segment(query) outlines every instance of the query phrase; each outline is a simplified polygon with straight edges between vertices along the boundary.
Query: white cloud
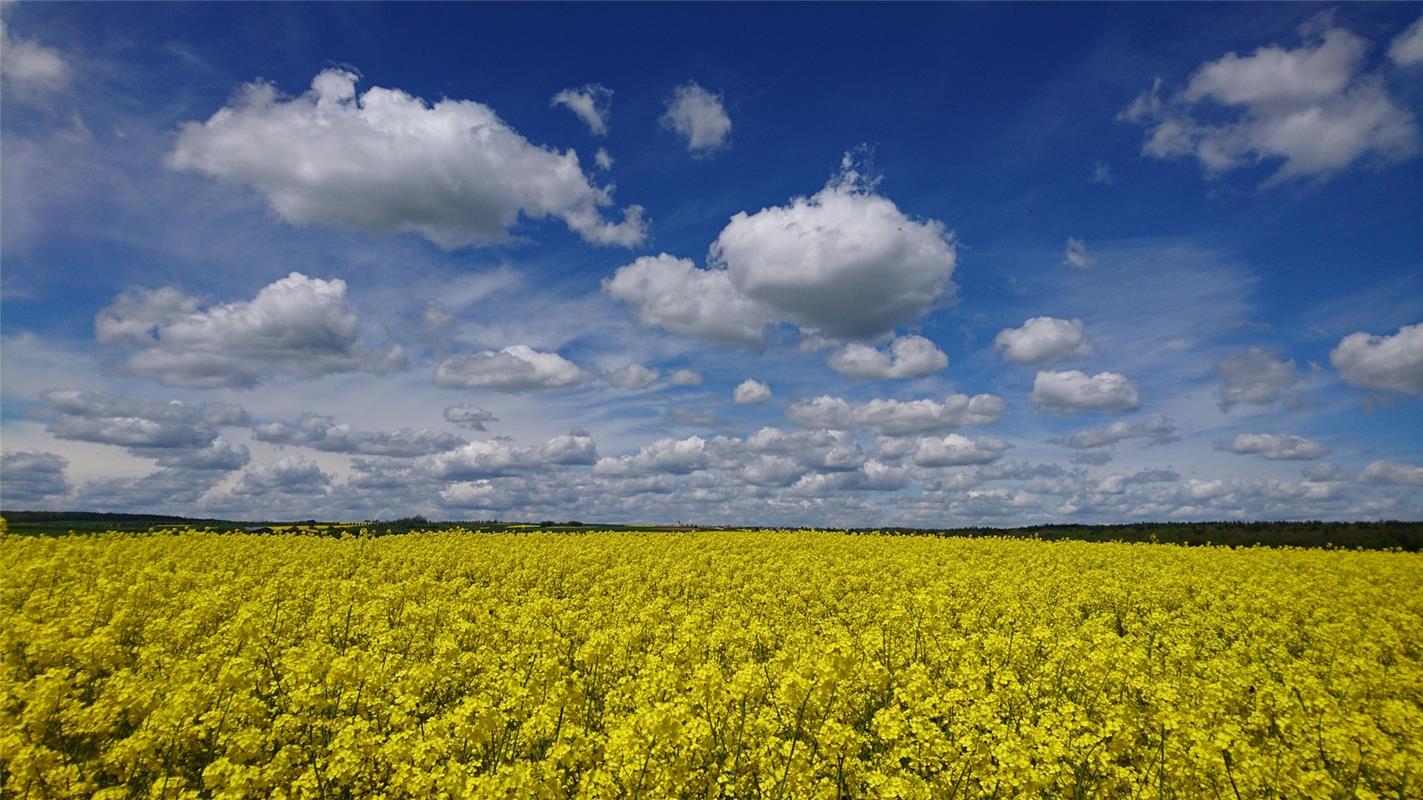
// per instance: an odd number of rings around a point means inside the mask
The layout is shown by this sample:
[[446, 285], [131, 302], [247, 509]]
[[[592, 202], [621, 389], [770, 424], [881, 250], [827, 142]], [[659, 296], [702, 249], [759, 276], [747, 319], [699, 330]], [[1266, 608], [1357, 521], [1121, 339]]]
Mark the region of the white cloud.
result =
[[772, 397], [772, 390], [767, 384], [753, 379], [746, 379], [736, 386], [733, 392], [733, 402], [738, 405], [750, 405], [763, 403]]
[[510, 500], [507, 493], [500, 491], [490, 480], [479, 480], [454, 483], [441, 491], [440, 496], [443, 503], [451, 508], [493, 509], [506, 507]]
[[239, 405], [217, 402], [187, 404], [180, 402], [150, 402], [101, 393], [65, 389], [48, 391], [43, 395], [48, 404], [37, 415], [48, 420], [48, 431], [58, 438], [112, 445], [129, 449], [136, 454], [150, 455], [157, 451], [200, 449], [217, 439], [219, 427], [248, 425], [248, 415]]
[[1244, 455], [1257, 455], [1270, 460], [1307, 460], [1320, 458], [1327, 454], [1328, 449], [1323, 443], [1300, 436], [1288, 435], [1241, 433], [1228, 443], [1219, 445], [1217, 449]]
[[405, 368], [405, 355], [398, 346], [383, 352], [372, 351], [359, 340], [360, 318], [345, 304], [346, 283], [340, 279], [320, 280], [295, 272], [261, 289], [252, 300], [218, 304], [201, 311], [199, 302], [170, 288], [123, 294], [96, 315], [95, 330], [98, 341], [138, 348], [123, 363], [127, 371], [171, 385], [201, 388], [250, 388], [278, 375], [305, 377], [360, 371], [383, 372]]
[[309, 459], [298, 455], [289, 455], [272, 462], [252, 467], [241, 475], [232, 495], [239, 497], [259, 497], [269, 495], [307, 495], [324, 494], [331, 482], [331, 476], [321, 470], [317, 464]]
[[437, 477], [449, 480], [470, 480], [515, 474], [536, 467], [537, 450], [517, 447], [506, 440], [471, 441], [457, 449], [422, 459], [420, 465]]
[[828, 357], [827, 364], [838, 372], [854, 380], [875, 380], [920, 378], [943, 369], [949, 364], [948, 356], [934, 343], [923, 336], [910, 335], [894, 338], [888, 353], [860, 343], [851, 343]]
[[[233, 463], [238, 468], [247, 462], [245, 450], [239, 453], [239, 458], [225, 463], [196, 468], [187, 463], [180, 463], [136, 477], [100, 477], [86, 481], [65, 501], [69, 506], [100, 511], [114, 510], [152, 512], [154, 508], [166, 506], [189, 514], [203, 495], [227, 478], [225, 473]], [[250, 500], [245, 499], [239, 507], [251, 508]]]
[[608, 383], [617, 387], [637, 390], [646, 388], [656, 381], [660, 375], [660, 370], [650, 368], [638, 363], [631, 363], [621, 367], [617, 368], [608, 372], [605, 377]]
[[971, 439], [956, 433], [951, 433], [941, 439], [936, 437], [920, 439], [913, 456], [914, 463], [922, 467], [939, 467], [984, 464], [996, 461], [1011, 445], [1003, 440], [988, 438]]
[[474, 441], [455, 449], [422, 458], [417, 464], [418, 470], [441, 479], [466, 481], [545, 471], [553, 467], [592, 464], [598, 460], [595, 442], [585, 431], [574, 431], [568, 434], [552, 438], [539, 447], [520, 447], [506, 440]]
[[705, 154], [725, 146], [731, 131], [732, 124], [725, 110], [721, 95], [710, 93], [695, 82], [691, 81], [676, 88], [668, 101], [666, 110], [660, 120], [663, 127], [675, 131], [686, 139], [688, 151], [697, 154]]
[[1114, 179], [1112, 171], [1109, 165], [1102, 160], [1098, 160], [1094, 165], [1091, 182], [1109, 186], [1114, 184]]
[[702, 385], [703, 379], [701, 375], [694, 371], [689, 369], [678, 369], [669, 376], [669, 382], [675, 386], [682, 386], [686, 387]]
[[953, 298], [952, 276], [956, 258], [952, 236], [939, 221], [916, 221], [906, 216], [853, 168], [853, 156], [847, 153], [840, 173], [815, 196], [794, 198], [789, 205], [735, 214], [709, 249], [709, 268], [699, 269], [691, 261], [666, 254], [642, 258], [619, 269], [603, 286], [611, 296], [629, 303], [642, 323], [720, 343], [760, 343], [763, 326], [772, 321], [792, 322], [807, 332], [845, 338], [865, 338], [887, 333]]
[[1398, 332], [1390, 336], [1380, 336], [1356, 332], [1344, 337], [1330, 353], [1330, 362], [1340, 374], [1344, 381], [1355, 387], [1423, 396], [1423, 323], [1402, 326]]
[[1359, 477], [1362, 482], [1394, 485], [1417, 486], [1423, 487], [1423, 467], [1416, 466], [1411, 464], [1379, 460], [1370, 463]]
[[589, 128], [591, 133], [596, 136], [605, 136], [608, 131], [608, 123], [611, 113], [612, 90], [596, 83], [591, 83], [577, 89], [564, 89], [554, 95], [550, 102], [550, 106], [563, 105], [577, 115]]
[[762, 455], [756, 457], [741, 467], [737, 475], [749, 485], [767, 487], [784, 487], [793, 484], [805, 473], [805, 469], [794, 459], [784, 456]]
[[599, 169], [606, 171], [611, 170], [614, 164], [614, 159], [605, 148], [600, 147], [595, 151], [594, 162]]
[[550, 438], [539, 450], [539, 457], [543, 464], [566, 466], [595, 464], [598, 459], [596, 444], [588, 433], [576, 430], [567, 434]]
[[1261, 405], [1273, 404], [1300, 380], [1294, 361], [1281, 359], [1263, 348], [1253, 347], [1230, 355], [1218, 362], [1214, 369], [1221, 382], [1218, 394], [1221, 410], [1228, 411], [1237, 404]]
[[900, 436], [938, 432], [962, 427], [990, 425], [998, 422], [1007, 404], [1000, 396], [981, 394], [972, 397], [955, 393], [942, 402], [926, 399], [903, 401], [892, 399], [875, 399], [857, 406], [852, 406], [840, 397], [821, 396], [793, 403], [787, 410], [787, 417], [803, 427], [833, 429], [865, 429], [884, 436]]
[[8, 28], [0, 20], [0, 76], [10, 89], [24, 91], [56, 90], [64, 88], [71, 80], [71, 69], [59, 51], [31, 40], [11, 37]]
[[961, 394], [948, 396], [941, 404], [925, 399], [910, 401], [901, 401], [890, 399], [875, 399], [853, 409], [851, 413], [852, 426], [870, 430], [883, 435], [901, 435], [925, 433], [960, 427], [989, 425], [997, 423], [1001, 417], [1006, 405], [1001, 397], [983, 393], [972, 397]]
[[243, 468], [250, 460], [250, 452], [246, 446], [233, 443], [221, 437], [217, 437], [200, 450], [179, 450], [162, 453], [155, 461], [159, 466], [179, 470], [194, 470], [231, 471]]
[[270, 423], [257, 426], [253, 432], [257, 440], [275, 444], [302, 446], [326, 452], [398, 457], [413, 457], [451, 450], [465, 444], [465, 440], [457, 436], [428, 428], [402, 428], [392, 431], [379, 432], [355, 430], [348, 424], [337, 424], [331, 416], [308, 413], [302, 415], [296, 423]]
[[1179, 440], [1178, 429], [1163, 413], [1158, 412], [1151, 415], [1147, 420], [1131, 423], [1124, 421], [1114, 422], [1104, 427], [1084, 430], [1067, 437], [1051, 439], [1052, 443], [1080, 450], [1099, 448], [1112, 446], [1121, 441], [1136, 438], [1149, 439], [1151, 444], [1163, 444]]
[[1152, 470], [1142, 470], [1134, 474], [1116, 474], [1107, 476], [1095, 487], [1095, 491], [1106, 494], [1122, 494], [1132, 485], [1159, 483], [1173, 483], [1179, 481], [1181, 476], [1177, 473], [1168, 469], [1156, 469]]
[[35, 503], [45, 498], [64, 494], [69, 491], [70, 485], [65, 474], [68, 460], [54, 453], [30, 450], [4, 452], [0, 457], [0, 501], [6, 509], [14, 509], [18, 505]]
[[807, 428], [818, 429], [849, 429], [852, 424], [852, 406], [842, 398], [825, 395], [812, 398], [793, 402], [787, 409], [787, 417], [797, 424]]
[[775, 310], [778, 317], [810, 330], [837, 337], [862, 338], [885, 333], [916, 318], [952, 297], [954, 286], [951, 279], [957, 258], [952, 237], [937, 220], [917, 221], [904, 215], [892, 201], [874, 192], [874, 184], [855, 171], [851, 154], [846, 155], [840, 175], [810, 198], [796, 197], [788, 205], [766, 208], [753, 214], [737, 213], [709, 249], [712, 266], [724, 268], [738, 292]]
[[433, 301], [427, 304], [422, 315], [422, 320], [427, 327], [438, 329], [451, 327], [455, 319], [453, 312], [447, 307], [442, 304]]
[[1139, 393], [1134, 383], [1119, 373], [1103, 372], [1090, 376], [1078, 370], [1065, 371], [1041, 371], [1037, 373], [1030, 399], [1039, 409], [1053, 413], [1070, 413], [1080, 411], [1103, 411], [1110, 412], [1132, 410], [1140, 405]]
[[1396, 64], [1402, 66], [1412, 66], [1423, 62], [1423, 17], [1420, 17], [1392, 40], [1388, 52], [1389, 58]]
[[679, 259], [664, 253], [656, 256], [646, 256], [618, 269], [612, 277], [603, 281], [603, 289], [611, 296], [629, 304], [640, 322], [712, 342], [728, 344], [752, 344], [761, 342], [763, 329], [772, 313], [760, 303], [741, 294], [734, 286], [726, 270], [697, 268], [690, 259]]
[[452, 357], [438, 364], [435, 374], [435, 384], [446, 388], [467, 389], [481, 388], [508, 391], [546, 390], [571, 386], [586, 380], [588, 374], [576, 365], [556, 353], [541, 352], [524, 345], [513, 345], [498, 351], [483, 351], [474, 355]]
[[1065, 359], [1089, 355], [1093, 351], [1085, 338], [1085, 326], [1080, 319], [1065, 320], [1045, 316], [1028, 319], [1021, 327], [1001, 330], [994, 340], [994, 347], [1001, 350], [1005, 360], [1020, 364], [1046, 364]]
[[469, 429], [482, 432], [487, 430], [487, 423], [498, 421], [498, 417], [492, 412], [484, 408], [462, 404], [447, 406], [443, 412], [443, 417], [447, 421]]
[[196, 313], [202, 302], [173, 287], [163, 287], [158, 289], [121, 293], [95, 316], [95, 333], [98, 341], [107, 343], [124, 342], [146, 343], [152, 340], [155, 329], [173, 320]]
[[378, 235], [412, 231], [445, 248], [506, 242], [520, 218], [557, 217], [592, 244], [634, 246], [646, 240], [646, 228], [640, 205], [626, 207], [621, 223], [604, 220], [601, 209], [613, 204], [610, 191], [591, 184], [573, 151], [561, 152], [532, 144], [482, 103], [447, 99], [431, 105], [400, 90], [374, 87], [357, 96], [355, 74], [330, 68], [313, 79], [311, 90], [296, 98], [281, 98], [272, 85], [260, 82], [246, 85], [235, 104], [221, 109], [205, 122], [184, 123], [168, 161], [170, 166], [253, 187], [263, 195], [276, 213], [293, 225], [323, 224], [353, 228]]
[[642, 447], [635, 456], [605, 457], [598, 460], [592, 472], [596, 475], [615, 477], [660, 474], [682, 475], [706, 468], [710, 462], [711, 454], [706, 440], [698, 436], [692, 436], [680, 440], [668, 438], [659, 439]]
[[[1335, 173], [1370, 155], [1384, 161], [1399, 161], [1417, 153], [1418, 132], [1412, 115], [1395, 104], [1380, 76], [1361, 72], [1369, 42], [1345, 29], [1329, 26], [1327, 18], [1318, 17], [1300, 29], [1307, 42], [1294, 50], [1268, 45], [1245, 57], [1233, 52], [1199, 67], [1180, 96], [1164, 101], [1160, 96], [1160, 80], [1119, 115], [1119, 119], [1148, 127], [1142, 153], [1158, 158], [1195, 157], [1210, 175], [1268, 160], [1282, 162], [1269, 182]], [[1215, 106], [1239, 112], [1220, 124], [1200, 123], [1194, 115], [1201, 110], [1216, 116]]]
[[1079, 269], [1088, 269], [1095, 265], [1097, 259], [1090, 255], [1083, 239], [1068, 237], [1064, 253], [1064, 264]]
[[[856, 469], [863, 460], [863, 453], [854, 437], [845, 431], [829, 431], [823, 430], [787, 432], [775, 427], [763, 427], [739, 443], [746, 452], [775, 454], [789, 457], [808, 469], [842, 471]], [[738, 440], [720, 437], [715, 441], [723, 458], [734, 463], [739, 455], [737, 449]]]

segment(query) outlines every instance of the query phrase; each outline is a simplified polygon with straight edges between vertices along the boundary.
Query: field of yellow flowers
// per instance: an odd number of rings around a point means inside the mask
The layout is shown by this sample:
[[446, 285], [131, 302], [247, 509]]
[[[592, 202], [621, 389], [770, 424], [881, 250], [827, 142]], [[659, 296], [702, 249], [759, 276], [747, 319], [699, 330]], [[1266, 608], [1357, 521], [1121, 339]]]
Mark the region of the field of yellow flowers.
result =
[[185, 533], [0, 539], [0, 797], [941, 798], [1083, 797], [1294, 798], [1423, 796], [1423, 557], [1412, 554], [869, 536], [808, 532], [526, 534], [436, 533], [335, 539]]

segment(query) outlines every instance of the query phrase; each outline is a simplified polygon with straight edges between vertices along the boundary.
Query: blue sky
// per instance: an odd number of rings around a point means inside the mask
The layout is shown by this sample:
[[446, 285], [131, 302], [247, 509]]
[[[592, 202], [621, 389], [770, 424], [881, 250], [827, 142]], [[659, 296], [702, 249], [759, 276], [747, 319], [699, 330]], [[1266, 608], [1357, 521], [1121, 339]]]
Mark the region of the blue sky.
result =
[[0, 99], [4, 506], [266, 517], [574, 518], [603, 521], [925, 526], [1159, 519], [1419, 518], [1423, 511], [1423, 5], [726, 5], [4, 4]]

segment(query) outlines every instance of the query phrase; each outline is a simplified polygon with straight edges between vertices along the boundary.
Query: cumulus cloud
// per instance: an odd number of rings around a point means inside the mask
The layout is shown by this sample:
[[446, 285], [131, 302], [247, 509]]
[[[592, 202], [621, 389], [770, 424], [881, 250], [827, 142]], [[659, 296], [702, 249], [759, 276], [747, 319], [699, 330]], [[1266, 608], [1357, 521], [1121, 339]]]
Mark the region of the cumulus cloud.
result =
[[864, 344], [851, 343], [831, 355], [826, 363], [838, 372], [854, 380], [908, 379], [922, 377], [944, 369], [949, 363], [948, 357], [935, 343], [921, 336], [911, 335], [895, 338], [886, 352]]
[[255, 466], [242, 473], [231, 492], [232, 496], [253, 498], [274, 495], [304, 496], [324, 494], [331, 484], [331, 476], [321, 470], [317, 464], [309, 459], [298, 455], [289, 455], [275, 461]]
[[246, 446], [233, 443], [218, 436], [201, 449], [193, 450], [180, 450], [165, 452], [158, 456], [157, 464], [162, 467], [178, 470], [216, 471], [231, 471], [243, 468], [250, 460], [250, 452]]
[[787, 409], [787, 417], [797, 424], [807, 428], [818, 429], [849, 429], [852, 424], [852, 406], [842, 398], [826, 395], [794, 401]]
[[149, 402], [114, 395], [65, 389], [48, 391], [43, 395], [48, 404], [37, 415], [47, 420], [47, 430], [58, 438], [112, 445], [129, 449], [139, 455], [155, 451], [202, 448], [217, 439], [219, 427], [248, 425], [249, 417], [239, 405], [217, 402], [187, 404], [180, 402]]
[[988, 394], [975, 395], [953, 394], [941, 402], [928, 399], [905, 401], [890, 399], [875, 399], [860, 405], [852, 406], [841, 398], [824, 396], [798, 401], [788, 408], [786, 416], [803, 427], [835, 429], [866, 429], [885, 436], [899, 436], [931, 433], [969, 426], [991, 425], [999, 421], [1006, 405], [1001, 397]]
[[597, 167], [603, 171], [607, 171], [612, 169], [614, 163], [614, 159], [605, 148], [600, 147], [595, 151], [594, 162]]
[[644, 256], [618, 269], [612, 277], [603, 281], [603, 289], [607, 294], [630, 305], [641, 323], [716, 343], [727, 344], [756, 344], [762, 340], [762, 331], [773, 315], [771, 309], [737, 291], [726, 270], [697, 268], [690, 259], [680, 259], [664, 253], [656, 256]]
[[381, 432], [356, 430], [349, 424], [337, 424], [333, 417], [312, 413], [305, 413], [295, 423], [277, 422], [260, 425], [253, 430], [257, 440], [275, 444], [301, 446], [326, 452], [399, 457], [413, 457], [451, 450], [464, 444], [465, 440], [457, 436], [428, 428], [401, 428], [393, 431]]
[[[1168, 100], [1160, 97], [1161, 81], [1133, 101], [1118, 118], [1147, 127], [1142, 153], [1158, 158], [1193, 157], [1212, 175], [1264, 161], [1281, 163], [1269, 182], [1337, 173], [1367, 156], [1384, 161], [1398, 161], [1416, 154], [1418, 134], [1413, 116], [1394, 102], [1380, 76], [1361, 71], [1369, 43], [1348, 30], [1332, 26], [1326, 17], [1317, 17], [1300, 29], [1307, 41], [1293, 50], [1279, 46], [1262, 47], [1246, 57], [1233, 52], [1198, 68], [1183, 91]], [[1198, 115], [1217, 116], [1221, 108], [1232, 113], [1221, 123], [1198, 122]]]
[[439, 492], [444, 505], [454, 508], [483, 509], [493, 509], [506, 507], [510, 500], [508, 493], [503, 492], [489, 480], [455, 482]]
[[1359, 477], [1361, 481], [1367, 483], [1423, 487], [1423, 467], [1397, 462], [1379, 460], [1370, 463]]
[[838, 176], [814, 196], [794, 198], [787, 206], [768, 207], [751, 215], [743, 211], [733, 216], [710, 249], [712, 266], [725, 269], [737, 291], [775, 310], [779, 317], [807, 329], [835, 337], [860, 338], [883, 334], [952, 298], [956, 253], [952, 237], [938, 220], [917, 221], [904, 215], [893, 202], [875, 192], [875, 183], [858, 173], [848, 153]]
[[1001, 351], [1004, 359], [1014, 363], [1035, 365], [1051, 363], [1061, 360], [1089, 355], [1093, 351], [1085, 338], [1085, 326], [1080, 319], [1065, 320], [1045, 316], [1028, 319], [1021, 327], [1004, 329], [995, 337], [994, 346]]
[[95, 316], [96, 339], [133, 350], [124, 363], [125, 370], [171, 385], [199, 388], [251, 388], [278, 375], [305, 377], [359, 371], [382, 372], [405, 368], [405, 353], [398, 347], [376, 352], [360, 340], [360, 319], [345, 303], [347, 284], [341, 279], [321, 280], [295, 272], [261, 289], [251, 301], [238, 301], [202, 308], [199, 301], [170, 288], [121, 294]]
[[0, 20], [0, 77], [8, 88], [22, 92], [41, 91], [50, 91], [64, 88], [70, 82], [72, 70], [59, 51], [31, 40], [10, 36], [8, 27]]
[[[88, 480], [74, 490], [65, 502], [71, 506], [96, 511], [121, 511], [153, 513], [156, 509], [169, 508], [188, 515], [201, 498], [226, 478], [227, 467], [194, 468], [185, 463], [176, 466], [161, 468], [142, 476], [100, 477]], [[247, 513], [251, 512], [250, 499], [229, 506]]]
[[542, 463], [561, 466], [584, 465], [593, 465], [598, 459], [596, 445], [591, 436], [585, 431], [576, 430], [564, 435], [557, 436], [547, 441], [539, 450], [539, 456]]
[[678, 369], [669, 376], [669, 381], [672, 385], [686, 387], [702, 385], [703, 379], [701, 375], [694, 371], [689, 369]]
[[557, 218], [593, 245], [637, 246], [646, 239], [641, 206], [627, 206], [620, 222], [606, 221], [601, 210], [613, 204], [610, 190], [593, 185], [580, 166], [577, 155], [532, 144], [482, 103], [448, 98], [431, 105], [400, 90], [376, 87], [357, 94], [355, 73], [332, 68], [318, 74], [304, 95], [284, 99], [270, 83], [246, 84], [236, 101], [205, 121], [184, 123], [167, 163], [175, 169], [195, 171], [223, 181], [247, 185], [260, 192], [278, 215], [293, 225], [321, 224], [353, 228], [379, 236], [412, 231], [445, 248], [506, 242], [520, 218]]
[[1089, 254], [1085, 242], [1081, 239], [1069, 237], [1067, 241], [1064, 253], [1064, 264], [1079, 269], [1087, 269], [1095, 265], [1097, 259]]
[[1256, 433], [1244, 433], [1236, 435], [1230, 442], [1218, 445], [1217, 449], [1244, 455], [1257, 455], [1270, 460], [1308, 460], [1320, 458], [1328, 452], [1328, 448], [1321, 442], [1299, 436]]
[[537, 467], [537, 451], [532, 448], [520, 448], [505, 440], [472, 441], [455, 450], [428, 457], [421, 463], [436, 477], [453, 480], [473, 480], [514, 474]]
[[683, 439], [661, 438], [641, 447], [635, 455], [602, 458], [597, 461], [593, 470], [594, 475], [614, 477], [660, 474], [684, 475], [707, 467], [711, 460], [712, 452], [707, 440], [699, 436], [693, 436]]
[[742, 440], [720, 437], [714, 441], [723, 457], [735, 461], [738, 457], [737, 446], [749, 453], [782, 455], [791, 458], [805, 468], [835, 472], [856, 469], [863, 460], [863, 453], [854, 437], [845, 431], [829, 431], [825, 430], [788, 432], [775, 427], [764, 427]]
[[783, 456], [759, 455], [738, 469], [738, 476], [746, 483], [754, 486], [771, 487], [784, 487], [795, 483], [806, 471], [793, 459]]
[[608, 131], [608, 123], [611, 113], [612, 90], [596, 83], [590, 83], [580, 88], [562, 90], [554, 95], [550, 102], [551, 107], [561, 105], [567, 108], [580, 118], [595, 136], [605, 136]]
[[1357, 331], [1344, 337], [1330, 353], [1330, 362], [1348, 384], [1359, 388], [1423, 396], [1423, 323], [1402, 326], [1393, 336], [1380, 336]]
[[1423, 62], [1423, 17], [1420, 17], [1392, 40], [1388, 52], [1388, 56], [1394, 63], [1400, 66], [1412, 66]]
[[1275, 403], [1283, 394], [1297, 384], [1300, 378], [1294, 361], [1282, 359], [1264, 348], [1254, 347], [1230, 355], [1215, 364], [1214, 370], [1221, 382], [1218, 394], [1220, 408], [1226, 412], [1237, 404], [1268, 405]]
[[551, 467], [594, 464], [597, 460], [596, 445], [591, 437], [584, 431], [574, 431], [569, 434], [552, 438], [540, 447], [520, 447], [506, 440], [478, 441], [469, 442], [456, 449], [426, 457], [417, 462], [418, 469], [435, 477], [448, 480], [478, 480], [541, 471]]
[[1079, 370], [1065, 371], [1041, 371], [1037, 373], [1030, 399], [1037, 408], [1050, 413], [1071, 413], [1079, 411], [1098, 411], [1111, 412], [1132, 410], [1140, 405], [1139, 391], [1132, 381], [1119, 373], [1103, 372], [1090, 376]]
[[636, 363], [632, 363], [609, 371], [605, 376], [606, 381], [611, 385], [621, 388], [638, 390], [647, 388], [659, 378], [661, 371]]
[[954, 286], [951, 279], [956, 261], [954, 241], [941, 222], [913, 220], [875, 190], [875, 183], [858, 173], [848, 153], [839, 174], [814, 196], [794, 198], [788, 205], [735, 214], [710, 248], [708, 269], [666, 254], [642, 258], [619, 269], [603, 286], [610, 295], [630, 304], [641, 322], [716, 342], [758, 344], [768, 322], [791, 322], [808, 332], [857, 340], [885, 334], [953, 298]]
[[914, 463], [922, 467], [940, 467], [985, 464], [995, 461], [1001, 457], [1004, 451], [1012, 446], [1006, 441], [987, 437], [974, 439], [955, 433], [951, 433], [942, 438], [933, 437], [920, 440], [913, 454]]
[[483, 351], [478, 354], [448, 358], [438, 365], [435, 374], [435, 383], [445, 388], [466, 389], [482, 388], [513, 392], [562, 388], [574, 385], [587, 379], [587, 374], [579, 367], [556, 353], [541, 352], [524, 345], [513, 345], [498, 351]]
[[[599, 459], [592, 474], [602, 479], [637, 480], [661, 476], [704, 475], [703, 482], [731, 477], [738, 483], [761, 487], [786, 487], [796, 483], [809, 473], [842, 473], [860, 469], [865, 460], [862, 451], [852, 435], [844, 431], [786, 431], [773, 427], [763, 427], [747, 437], [719, 436], [712, 439], [694, 436], [681, 439], [663, 438], [645, 445], [634, 454]], [[657, 491], [669, 490], [666, 485], [658, 485]], [[650, 487], [639, 487], [636, 491], [652, 491]]]
[[496, 422], [499, 418], [492, 412], [480, 407], [462, 404], [447, 406], [443, 412], [443, 417], [447, 421], [466, 428], [477, 431], [487, 431], [487, 423]]
[[201, 301], [173, 287], [122, 293], [95, 316], [95, 333], [98, 341], [107, 343], [122, 342], [146, 343], [151, 341], [155, 329], [173, 320], [196, 313], [201, 306]]
[[1151, 415], [1148, 419], [1137, 422], [1117, 421], [1104, 427], [1084, 430], [1067, 437], [1051, 439], [1050, 442], [1075, 449], [1083, 450], [1110, 447], [1121, 441], [1138, 438], [1149, 440], [1149, 444], [1165, 444], [1179, 439], [1178, 428], [1162, 413], [1158, 412]]
[[688, 151], [699, 155], [703, 155], [726, 146], [733, 125], [725, 110], [721, 94], [710, 93], [693, 80], [676, 88], [667, 103], [666, 109], [660, 120], [662, 126], [677, 133], [686, 139]]
[[35, 503], [45, 498], [67, 493], [71, 487], [64, 473], [69, 462], [65, 458], [53, 453], [30, 450], [22, 450], [0, 454], [0, 500], [6, 509], [14, 509], [17, 505]]
[[746, 379], [736, 386], [733, 392], [733, 402], [738, 405], [750, 405], [763, 403], [772, 397], [772, 390], [767, 384], [753, 379]]

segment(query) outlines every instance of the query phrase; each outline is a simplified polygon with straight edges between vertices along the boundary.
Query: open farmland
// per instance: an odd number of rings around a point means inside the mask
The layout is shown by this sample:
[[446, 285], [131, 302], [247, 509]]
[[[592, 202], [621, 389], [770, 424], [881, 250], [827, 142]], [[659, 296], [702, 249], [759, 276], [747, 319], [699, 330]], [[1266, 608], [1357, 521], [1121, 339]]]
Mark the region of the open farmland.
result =
[[766, 532], [531, 534], [434, 533], [384, 538], [186, 534], [6, 538], [0, 542], [0, 793], [8, 797], [1123, 797], [1408, 797], [1423, 788], [1423, 559], [1416, 554]]

